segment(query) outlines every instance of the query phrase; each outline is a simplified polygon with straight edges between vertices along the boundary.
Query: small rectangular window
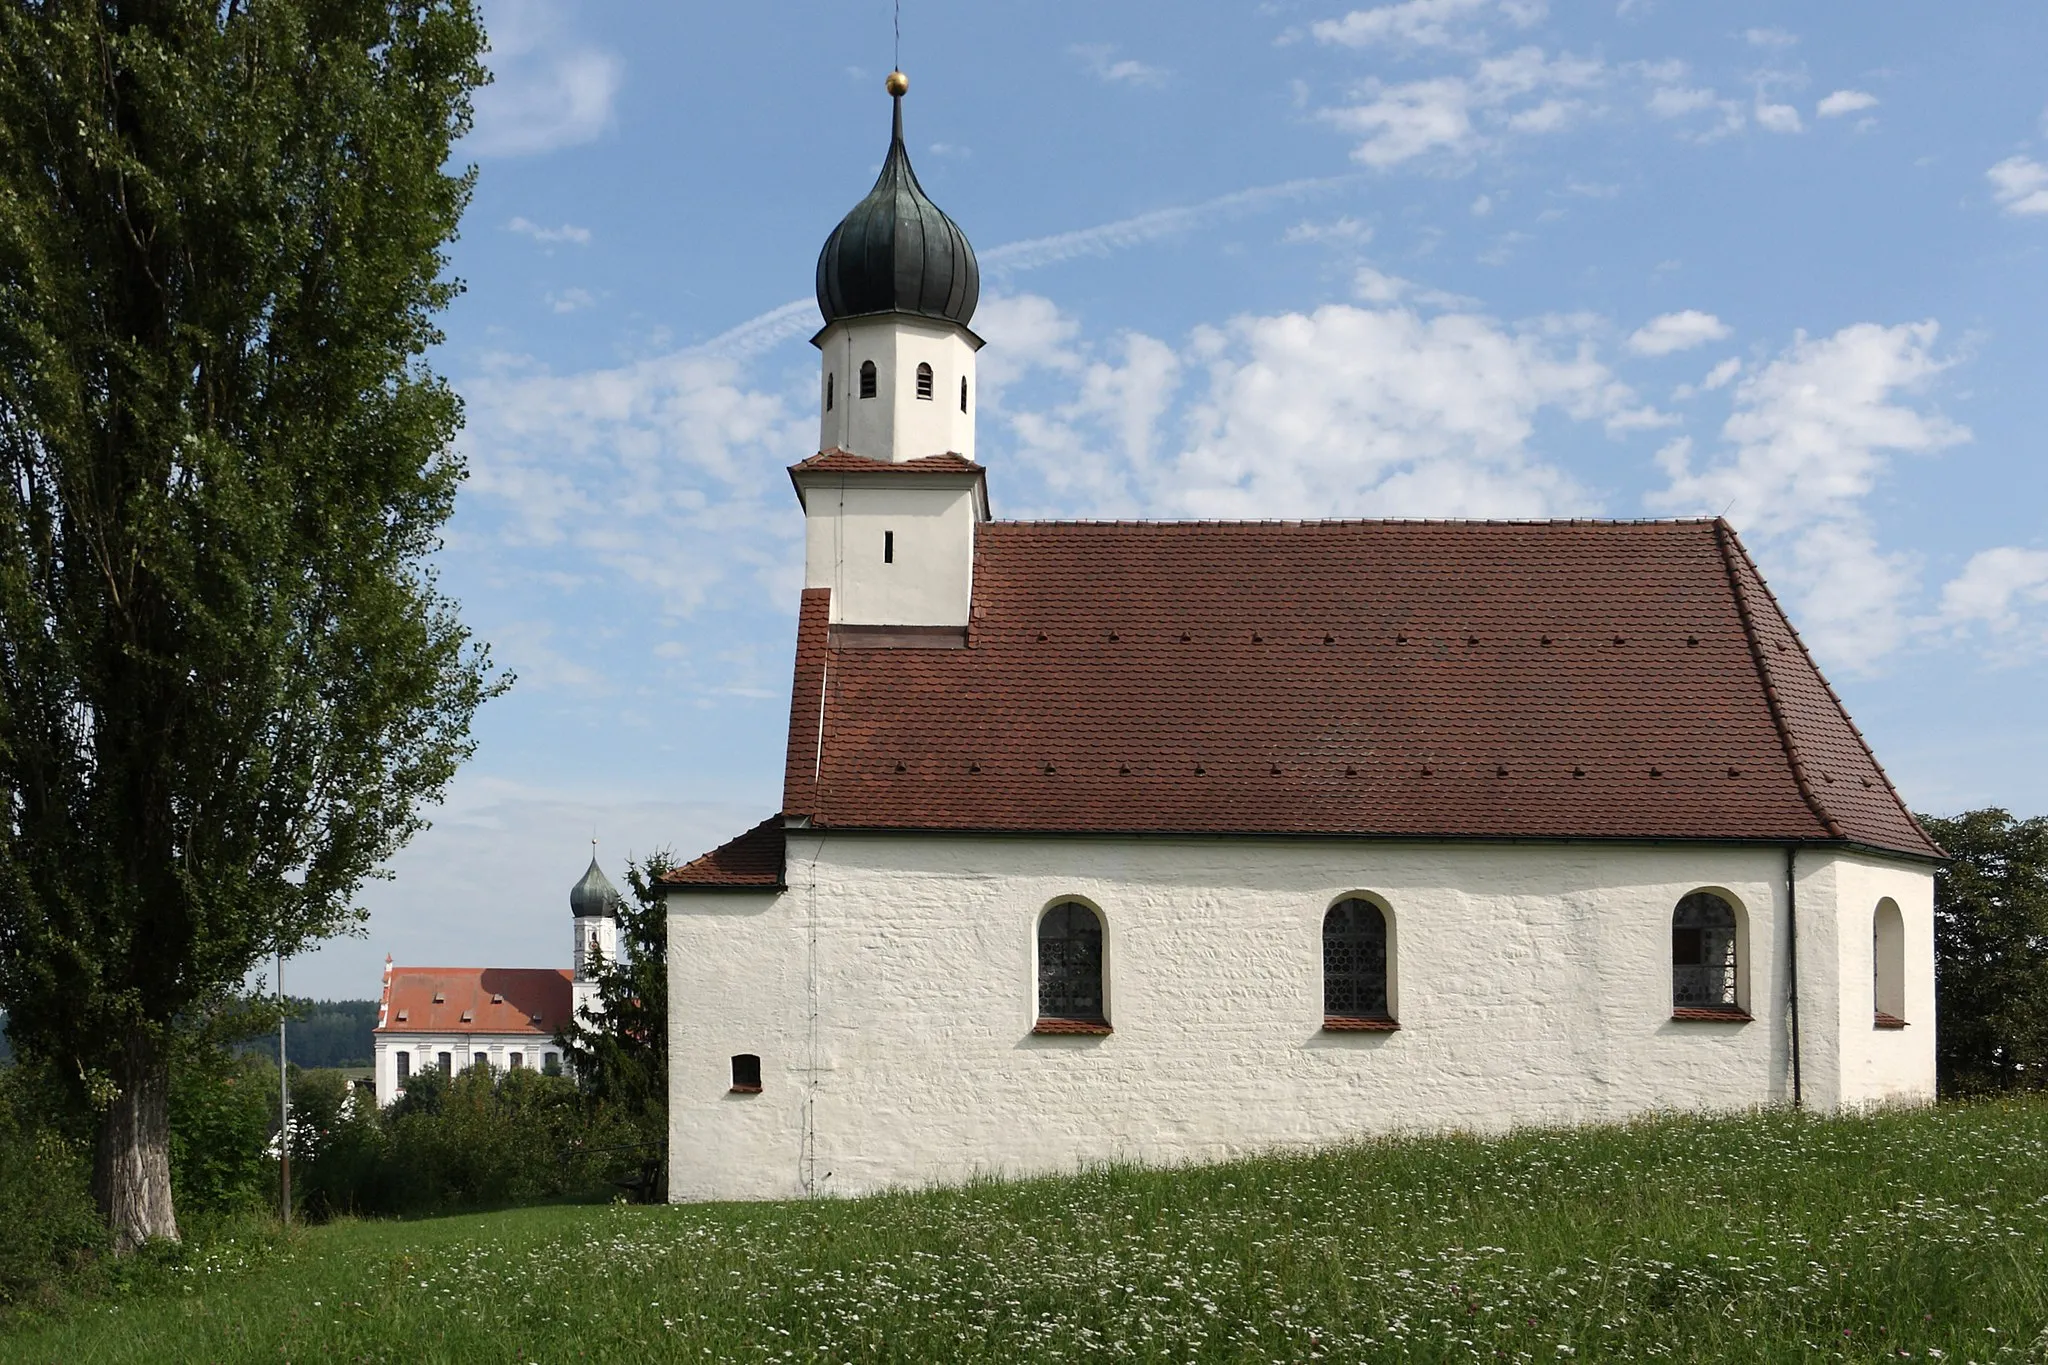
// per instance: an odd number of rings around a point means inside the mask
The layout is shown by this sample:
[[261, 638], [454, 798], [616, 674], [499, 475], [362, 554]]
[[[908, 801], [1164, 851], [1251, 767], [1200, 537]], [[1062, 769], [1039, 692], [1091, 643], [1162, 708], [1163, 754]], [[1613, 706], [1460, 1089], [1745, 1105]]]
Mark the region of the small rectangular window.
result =
[[885, 531], [884, 538], [884, 563], [893, 563], [894, 555], [894, 542], [893, 531]]
[[488, 1065], [488, 1055], [482, 1052], [473, 1053], [473, 1065], [477, 1067], [484, 1067]]
[[509, 1069], [514, 1071], [523, 1069], [524, 1061], [523, 1054], [519, 1052], [511, 1052], [508, 1061]]
[[731, 1090], [735, 1093], [760, 1093], [762, 1089], [760, 1057], [753, 1054], [741, 1054], [731, 1057], [732, 1081]]
[[552, 1076], [559, 1075], [561, 1070], [559, 1054], [551, 1051], [543, 1054], [543, 1073]]
[[437, 1057], [437, 1066], [444, 1077], [452, 1074], [452, 1054], [448, 1052], [438, 1052]]
[[409, 1079], [410, 1071], [410, 1052], [400, 1050], [396, 1054], [396, 1077], [398, 1082], [401, 1086]]

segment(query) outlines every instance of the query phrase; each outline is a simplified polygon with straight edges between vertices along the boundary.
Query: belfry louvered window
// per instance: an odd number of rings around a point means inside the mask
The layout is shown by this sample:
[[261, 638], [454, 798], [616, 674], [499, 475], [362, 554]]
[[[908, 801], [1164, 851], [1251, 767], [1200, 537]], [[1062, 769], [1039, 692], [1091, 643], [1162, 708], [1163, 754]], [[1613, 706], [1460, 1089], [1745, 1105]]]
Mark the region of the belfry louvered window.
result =
[[1390, 1019], [1388, 983], [1387, 922], [1382, 908], [1363, 898], [1342, 899], [1327, 911], [1323, 924], [1324, 1010], [1326, 1021], [1378, 1021]]
[[863, 399], [873, 399], [877, 393], [877, 371], [873, 360], [862, 361], [859, 373], [859, 397]]
[[1735, 910], [1723, 897], [1708, 891], [1696, 891], [1680, 899], [1673, 916], [1672, 944], [1673, 1000], [1675, 1009], [1739, 1012], [1737, 921]]
[[920, 363], [916, 369], [915, 387], [916, 397], [921, 400], [931, 400], [934, 395], [934, 377], [932, 367], [927, 363]]
[[1041, 1026], [1061, 1024], [1101, 1025], [1105, 1023], [1103, 979], [1103, 934], [1101, 920], [1090, 906], [1070, 901], [1054, 905], [1043, 914], [1038, 927], [1038, 1012]]

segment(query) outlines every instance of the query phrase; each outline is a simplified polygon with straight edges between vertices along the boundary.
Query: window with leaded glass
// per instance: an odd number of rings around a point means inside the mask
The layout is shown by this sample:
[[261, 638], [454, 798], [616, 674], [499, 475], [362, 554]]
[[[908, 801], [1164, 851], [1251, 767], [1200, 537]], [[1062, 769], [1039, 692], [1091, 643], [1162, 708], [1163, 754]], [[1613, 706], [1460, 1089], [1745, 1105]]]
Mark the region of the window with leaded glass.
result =
[[1711, 892], [1696, 891], [1680, 899], [1673, 916], [1672, 943], [1673, 999], [1675, 1008], [1739, 1012], [1738, 994], [1737, 913], [1725, 898]]
[[1389, 1020], [1387, 926], [1384, 911], [1368, 900], [1353, 897], [1338, 902], [1326, 913], [1323, 929], [1323, 951], [1326, 1019], [1338, 1020]]
[[1038, 935], [1038, 1012], [1041, 1020], [1094, 1024], [1105, 1024], [1103, 981], [1103, 933], [1100, 919], [1092, 908], [1078, 902], [1065, 902], [1048, 909], [1040, 920]]

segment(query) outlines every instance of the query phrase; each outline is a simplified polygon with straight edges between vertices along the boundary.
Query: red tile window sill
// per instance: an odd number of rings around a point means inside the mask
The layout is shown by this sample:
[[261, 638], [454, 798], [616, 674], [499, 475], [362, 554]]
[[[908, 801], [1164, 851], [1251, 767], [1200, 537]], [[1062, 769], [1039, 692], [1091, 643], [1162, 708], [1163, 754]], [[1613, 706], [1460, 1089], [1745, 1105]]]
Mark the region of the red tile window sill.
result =
[[1359, 1031], [1366, 1032], [1390, 1032], [1399, 1030], [1399, 1023], [1390, 1017], [1326, 1016], [1323, 1025], [1324, 1031], [1337, 1032]]
[[1031, 1032], [1038, 1035], [1065, 1035], [1108, 1036], [1114, 1031], [1108, 1023], [1101, 1021], [1073, 1020], [1049, 1018], [1039, 1018]]
[[1679, 1007], [1674, 1009], [1671, 1016], [1674, 1021], [1738, 1023], [1752, 1022], [1752, 1017], [1748, 1012], [1735, 1008], [1713, 1008]]
[[1902, 1029], [1908, 1026], [1906, 1020], [1878, 1010], [1874, 1016], [1874, 1027], [1878, 1029]]
[[736, 1085], [730, 1086], [730, 1093], [739, 1094], [760, 1094], [764, 1089], [758, 1085]]

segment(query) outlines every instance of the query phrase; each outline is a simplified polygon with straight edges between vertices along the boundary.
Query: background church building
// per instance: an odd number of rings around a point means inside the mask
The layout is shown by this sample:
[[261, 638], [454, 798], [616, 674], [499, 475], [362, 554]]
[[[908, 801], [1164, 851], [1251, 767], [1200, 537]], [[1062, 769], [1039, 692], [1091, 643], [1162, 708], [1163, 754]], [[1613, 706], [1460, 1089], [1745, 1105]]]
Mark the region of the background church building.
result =
[[432, 1067], [446, 1075], [473, 1066], [488, 1066], [500, 1072], [530, 1068], [559, 1073], [564, 1062], [556, 1031], [583, 1012], [600, 1010], [597, 976], [600, 965], [616, 959], [619, 895], [593, 856], [588, 870], [569, 892], [573, 937], [570, 969], [397, 967], [387, 955], [374, 1040], [373, 1075], [378, 1103], [395, 1101], [413, 1072]]
[[[1934, 1092], [1932, 870], [1941, 853], [1915, 823], [1726, 522], [1025, 522], [996, 520], [975, 444], [978, 268], [965, 236], [921, 191], [902, 140], [902, 78], [892, 75], [896, 129], [876, 186], [830, 235], [817, 266], [820, 452], [790, 468], [807, 545], [780, 811], [669, 876], [671, 1190], [676, 1198], [762, 1198], [1059, 1170], [1090, 1161], [1207, 1159], [1398, 1129], [1612, 1120], [1651, 1110], [1930, 1099]], [[488, 979], [463, 998], [483, 1020]]]

